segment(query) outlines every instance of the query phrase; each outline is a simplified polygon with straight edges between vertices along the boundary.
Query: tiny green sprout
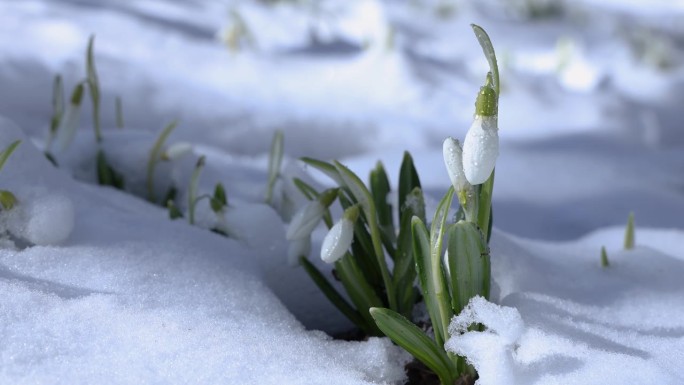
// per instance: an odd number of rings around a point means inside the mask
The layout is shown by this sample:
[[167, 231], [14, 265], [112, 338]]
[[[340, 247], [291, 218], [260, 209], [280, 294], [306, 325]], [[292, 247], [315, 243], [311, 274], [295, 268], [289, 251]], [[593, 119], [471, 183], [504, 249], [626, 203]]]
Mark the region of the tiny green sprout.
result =
[[156, 165], [161, 159], [163, 146], [168, 137], [177, 126], [178, 121], [172, 121], [163, 129], [154, 143], [149, 155], [147, 166], [147, 176], [146, 183], [148, 196], [148, 200], [153, 203], [156, 202], [154, 183], [154, 170]]
[[227, 206], [227, 201], [225, 189], [221, 183], [217, 183], [215, 187], [213, 196], [210, 200], [210, 205], [213, 211], [218, 214], [223, 210], [223, 208]]
[[191, 176], [190, 182], [188, 190], [188, 221], [191, 225], [195, 223], [195, 209], [198, 199], [198, 195], [197, 197], [199, 178], [202, 170], [205, 164], [205, 156], [200, 156], [197, 162], [194, 170]]
[[[0, 205], [3, 209], [8, 210], [12, 209], [16, 205], [17, 201], [16, 197], [12, 192], [5, 190], [0, 190]], [[0, 171], [2, 169], [9, 158], [19, 145], [22, 141], [18, 140], [11, 144], [0, 153]]]
[[277, 180], [280, 175], [281, 165], [282, 165], [284, 144], [283, 132], [280, 130], [276, 130], [274, 134], [269, 156], [268, 173], [268, 182], [266, 194], [266, 203], [272, 205], [273, 203], [273, 191]]
[[120, 96], [117, 96], [115, 100], [115, 106], [116, 122], [116, 126], [119, 128], [124, 128], [124, 124], [123, 111], [122, 101]]
[[102, 137], [100, 125], [100, 93], [99, 80], [97, 74], [94, 58], [94, 44], [95, 36], [91, 35], [89, 39], [86, 55], [87, 84], [89, 89], [93, 110], [93, 124], [96, 140], [99, 144], [102, 140]]
[[173, 200], [169, 199], [166, 204], [168, 209], [170, 219], [173, 220], [184, 217], [183, 216], [183, 215], [179, 208], [176, 206]]
[[625, 231], [624, 240], [624, 249], [629, 250], [634, 249], [635, 245], [635, 233], [634, 214], [632, 211], [629, 215]]
[[64, 88], [62, 79], [61, 75], [56, 75], [53, 81], [53, 90], [52, 99], [53, 115], [51, 119], [48, 143], [53, 139], [56, 134], [60, 121], [63, 116], [65, 111], [64, 92]]
[[610, 265], [607, 253], [605, 246], [602, 246], [601, 248], [601, 252], [600, 256], [601, 260], [601, 266], [605, 268], [610, 266]]

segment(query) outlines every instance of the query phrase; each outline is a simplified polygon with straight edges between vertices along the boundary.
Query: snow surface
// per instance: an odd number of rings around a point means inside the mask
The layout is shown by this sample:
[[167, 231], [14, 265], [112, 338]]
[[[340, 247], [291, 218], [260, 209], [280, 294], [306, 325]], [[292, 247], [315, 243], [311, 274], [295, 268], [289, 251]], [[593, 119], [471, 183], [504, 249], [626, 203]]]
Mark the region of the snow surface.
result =
[[[490, 33], [500, 59], [502, 87], [499, 116], [500, 155], [497, 161], [492, 245], [494, 302], [477, 301], [454, 321], [454, 330], [462, 330], [470, 322], [481, 322], [490, 328], [453, 337], [448, 348], [464, 354], [480, 371], [480, 384], [569, 384], [680, 383], [684, 381], [683, 260], [684, 165], [680, 107], [684, 101], [684, 12], [681, 2], [583, 0], [575, 2], [421, 0], [410, 2], [367, 0], [272, 5], [247, 1], [22, 0], [0, 4], [0, 116], [0, 149], [20, 137], [23, 141], [0, 173], [0, 187], [14, 192], [20, 202], [15, 210], [1, 213], [0, 286], [0, 383], [135, 383], [328, 384], [403, 383], [407, 355], [384, 338], [348, 343], [327, 336], [350, 329], [350, 324], [330, 305], [301, 269], [288, 266], [288, 247], [308, 247], [308, 237], [293, 245], [286, 241], [287, 222], [306, 201], [290, 181], [295, 176], [322, 187], [332, 183], [296, 162], [300, 155], [340, 160], [363, 177], [382, 159], [393, 183], [404, 149], [412, 153], [428, 198], [428, 216], [450, 184], [440, 149], [446, 136], [462, 139], [473, 119], [474, 101], [488, 66], [468, 25], [477, 22]], [[90, 102], [85, 98], [79, 130], [69, 148], [54, 155], [61, 167], [55, 169], [42, 154], [52, 112], [50, 102], [53, 75], [62, 73], [67, 94], [85, 75], [83, 63], [88, 36], [96, 34], [95, 54], [102, 91], [103, 150], [114, 168], [126, 177], [126, 193], [96, 185]], [[210, 194], [218, 181], [227, 188], [228, 207], [216, 214], [204, 199], [197, 209], [197, 226], [168, 219], [167, 211], [147, 203], [146, 164], [158, 132], [175, 118], [181, 122], [166, 144], [191, 143], [191, 152], [158, 164], [154, 177], [155, 195], [163, 196], [171, 184], [179, 188], [179, 208], [187, 211], [187, 185], [199, 156], [207, 157], [199, 182], [199, 194]], [[284, 131], [286, 156], [273, 207], [264, 204], [270, 140], [277, 129]], [[622, 251], [623, 226], [630, 211], [637, 217], [637, 249]], [[324, 232], [320, 226], [311, 236], [311, 260], [330, 277], [330, 268], [317, 258]], [[241, 18], [249, 33], [231, 50], [227, 40]], [[114, 128], [114, 97], [123, 99], [125, 129]], [[533, 4], [561, 4], [550, 13], [530, 20]], [[600, 267], [600, 247], [606, 246], [611, 266]], [[207, 228], [220, 228], [229, 238], [210, 233]]]

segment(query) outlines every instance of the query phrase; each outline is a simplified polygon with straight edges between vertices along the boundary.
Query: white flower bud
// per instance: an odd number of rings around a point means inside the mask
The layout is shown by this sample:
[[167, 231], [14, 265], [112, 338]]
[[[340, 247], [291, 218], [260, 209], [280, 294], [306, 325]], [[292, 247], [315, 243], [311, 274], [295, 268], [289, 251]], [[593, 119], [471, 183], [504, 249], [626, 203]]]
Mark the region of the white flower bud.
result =
[[466, 135], [463, 146], [463, 151], [462, 158], [464, 171], [466, 179], [473, 185], [478, 185], [484, 183], [490, 176], [494, 168], [499, 152], [499, 143], [497, 121], [497, 116], [482, 116], [476, 115], [474, 121]]
[[311, 238], [312, 237], [308, 236], [303, 238], [291, 241], [288, 246], [287, 255], [288, 266], [295, 267], [299, 265], [299, 258], [303, 256], [307, 258], [311, 250]]
[[333, 263], [342, 258], [351, 245], [353, 240], [354, 230], [354, 223], [348, 219], [344, 217], [334, 225], [324, 238], [321, 249], [321, 259], [327, 263]]
[[162, 160], [168, 161], [178, 159], [191, 152], [193, 148], [192, 144], [185, 142], [177, 142], [168, 147], [162, 155]]
[[471, 185], [466, 178], [464, 173], [462, 155], [462, 149], [459, 141], [451, 137], [447, 137], [443, 143], [443, 155], [444, 161], [449, 177], [456, 192], [464, 191]]
[[325, 212], [325, 207], [318, 200], [314, 200], [305, 205], [296, 213], [291, 221], [286, 234], [286, 239], [290, 241], [302, 239], [309, 236], [321, 220]]

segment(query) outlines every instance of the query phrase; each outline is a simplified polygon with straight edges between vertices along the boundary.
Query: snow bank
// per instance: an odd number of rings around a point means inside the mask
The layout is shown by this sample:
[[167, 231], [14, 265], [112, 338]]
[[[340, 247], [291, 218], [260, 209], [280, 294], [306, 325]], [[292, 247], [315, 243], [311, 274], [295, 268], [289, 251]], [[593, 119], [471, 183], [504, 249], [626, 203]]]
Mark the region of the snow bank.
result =
[[[25, 203], [26, 191], [43, 191], [24, 214], [27, 240], [42, 244], [59, 239], [57, 246], [5, 245], [0, 251], [0, 294], [4, 299], [0, 305], [0, 383], [57, 383], [74, 384], [187, 383], [270, 384], [297, 383], [356, 384], [391, 383], [402, 379], [406, 354], [385, 339], [372, 339], [366, 342], [336, 342], [323, 333], [306, 331], [257, 276], [254, 252], [242, 244], [178, 222], [169, 221], [164, 210], [114, 190], [78, 185], [62, 172], [55, 169], [17, 128], [4, 121], [0, 129], [0, 148], [17, 138], [24, 140], [0, 174], [0, 185], [16, 193], [21, 208]], [[63, 237], [73, 228], [70, 238]]]

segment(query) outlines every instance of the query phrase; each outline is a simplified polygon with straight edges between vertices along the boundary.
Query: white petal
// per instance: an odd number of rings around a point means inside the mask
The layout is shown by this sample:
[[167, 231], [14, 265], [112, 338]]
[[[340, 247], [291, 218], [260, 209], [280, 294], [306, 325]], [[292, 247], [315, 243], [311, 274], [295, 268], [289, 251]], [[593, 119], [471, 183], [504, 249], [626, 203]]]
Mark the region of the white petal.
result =
[[323, 240], [321, 251], [321, 259], [328, 263], [333, 263], [345, 255], [353, 240], [353, 223], [346, 219], [342, 219], [333, 226]]
[[499, 152], [499, 143], [497, 121], [497, 117], [487, 117], [477, 116], [466, 135], [463, 146], [463, 164], [465, 176], [472, 185], [476, 185], [484, 183], [490, 176], [494, 168]]
[[303, 256], [308, 258], [311, 248], [311, 237], [305, 237], [300, 239], [289, 242], [287, 255], [288, 261], [288, 266], [295, 267], [299, 265], [299, 258]]
[[310, 202], [296, 213], [291, 221], [286, 234], [286, 239], [290, 241], [308, 237], [318, 224], [322, 218], [325, 211], [325, 208], [318, 200]]
[[464, 190], [469, 185], [464, 173], [462, 157], [462, 149], [458, 140], [448, 136], [443, 143], [443, 156], [445, 165], [452, 184], [457, 192]]
[[193, 148], [192, 144], [185, 142], [178, 142], [173, 144], [167, 148], [162, 156], [162, 159], [167, 160], [172, 160], [177, 159], [191, 152]]

